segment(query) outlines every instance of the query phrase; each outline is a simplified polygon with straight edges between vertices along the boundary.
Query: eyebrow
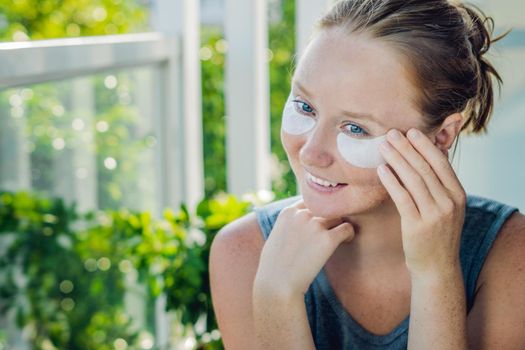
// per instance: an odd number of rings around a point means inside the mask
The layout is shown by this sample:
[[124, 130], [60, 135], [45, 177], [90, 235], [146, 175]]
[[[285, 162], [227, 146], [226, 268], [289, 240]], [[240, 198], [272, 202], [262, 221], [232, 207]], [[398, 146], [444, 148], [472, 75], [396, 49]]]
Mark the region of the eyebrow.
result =
[[[371, 114], [367, 113], [357, 112], [346, 111], [342, 111], [341, 114], [347, 117], [358, 119], [367, 119], [371, 120], [377, 124], [383, 126], [385, 125], [381, 122], [381, 121]], [[310, 98], [313, 96], [299, 81], [295, 80], [293, 80], [291, 85], [294, 85], [306, 95], [306, 97]]]

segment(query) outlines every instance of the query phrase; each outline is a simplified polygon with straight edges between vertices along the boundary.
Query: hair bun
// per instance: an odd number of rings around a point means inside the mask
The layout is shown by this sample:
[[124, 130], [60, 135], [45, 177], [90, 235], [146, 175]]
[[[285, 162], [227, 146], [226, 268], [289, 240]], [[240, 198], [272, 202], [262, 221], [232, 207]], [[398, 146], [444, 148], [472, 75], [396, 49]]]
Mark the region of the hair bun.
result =
[[492, 42], [500, 39], [491, 40], [491, 36], [494, 28], [494, 21], [492, 17], [485, 16], [481, 10], [474, 5], [468, 5], [462, 3], [456, 6], [462, 10], [465, 21], [466, 22], [468, 39], [472, 47], [472, 50], [475, 56], [480, 57], [484, 55], [489, 49]]
[[474, 5], [466, 4], [459, 0], [339, 0], [320, 21], [320, 29], [339, 27], [350, 33], [370, 33], [373, 39], [387, 40], [410, 64], [415, 83], [420, 93], [416, 95], [417, 106], [424, 116], [426, 130], [435, 130], [441, 126], [446, 117], [454, 113], [462, 113], [465, 119], [461, 130], [474, 133], [484, 132], [492, 113], [494, 101], [494, 83], [501, 85], [502, 79], [488, 58], [484, 57], [493, 43], [502, 38], [492, 38], [494, 27], [494, 20]]

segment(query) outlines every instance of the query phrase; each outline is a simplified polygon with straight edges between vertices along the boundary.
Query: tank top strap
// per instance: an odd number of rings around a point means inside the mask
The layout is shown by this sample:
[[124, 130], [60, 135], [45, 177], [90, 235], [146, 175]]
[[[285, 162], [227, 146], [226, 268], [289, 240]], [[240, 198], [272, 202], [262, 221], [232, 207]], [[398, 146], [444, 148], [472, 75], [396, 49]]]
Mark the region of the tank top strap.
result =
[[[377, 350], [389, 350], [406, 349], [408, 338], [408, 321], [410, 316], [406, 319], [388, 335], [377, 335], [370, 333], [353, 320], [351, 315], [347, 313], [321, 270], [305, 295], [305, 301], [308, 319], [317, 349], [363, 348]], [[473, 303], [476, 283], [484, 262], [497, 235], [504, 223], [517, 208], [489, 199], [468, 194], [465, 212], [465, 218], [461, 236], [460, 256], [467, 299], [467, 309], [471, 309]], [[283, 208], [298, 200], [301, 196], [297, 196], [277, 201], [255, 209], [256, 214], [264, 239], [268, 238], [280, 212]]]
[[[468, 311], [472, 307], [476, 284], [480, 272], [487, 255], [502, 226], [511, 214], [518, 210], [516, 207], [510, 206], [494, 200], [474, 195], [468, 195], [466, 204], [465, 217], [461, 240], [460, 256], [467, 297], [468, 307]], [[301, 198], [301, 195], [288, 198], [276, 201], [255, 209], [256, 216], [262, 232], [264, 240], [268, 239], [274, 224], [281, 210], [285, 207], [290, 205]]]
[[264, 240], [267, 240], [276, 221], [279, 214], [282, 209], [292, 204], [301, 198], [299, 194], [298, 196], [291, 197], [279, 200], [254, 209], [257, 219], [263, 235]]

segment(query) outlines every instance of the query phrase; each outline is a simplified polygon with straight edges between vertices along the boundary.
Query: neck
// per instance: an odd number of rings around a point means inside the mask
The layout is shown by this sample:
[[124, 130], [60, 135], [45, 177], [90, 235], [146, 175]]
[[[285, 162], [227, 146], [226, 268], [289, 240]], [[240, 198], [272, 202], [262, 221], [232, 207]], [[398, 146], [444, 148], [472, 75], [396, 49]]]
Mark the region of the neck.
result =
[[405, 260], [402, 243], [401, 226], [400, 216], [393, 202], [390, 199], [370, 212], [344, 218], [353, 225], [355, 230], [355, 237], [349, 242], [342, 243], [336, 250], [333, 255], [335, 259], [340, 260], [343, 266], [352, 266], [361, 271], [368, 271], [377, 269], [384, 270], [389, 268], [404, 267]]

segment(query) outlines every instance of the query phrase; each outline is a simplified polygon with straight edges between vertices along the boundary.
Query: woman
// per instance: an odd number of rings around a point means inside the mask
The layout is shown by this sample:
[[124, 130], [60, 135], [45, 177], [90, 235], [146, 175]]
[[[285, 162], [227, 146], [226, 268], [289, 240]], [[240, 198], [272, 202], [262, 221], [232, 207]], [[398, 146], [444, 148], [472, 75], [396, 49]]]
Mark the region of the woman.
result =
[[347, 0], [338, 2], [320, 21], [320, 28], [300, 60], [292, 80], [292, 91], [283, 112], [281, 139], [303, 195], [270, 204], [226, 226], [213, 241], [210, 259], [210, 274], [214, 307], [226, 349], [403, 349], [525, 349], [525, 262], [521, 257], [525, 248], [525, 217], [514, 208], [489, 199], [466, 195], [448, 160], [448, 152], [462, 131], [477, 133], [485, 130], [494, 105], [492, 79], [502, 80], [485, 55], [491, 43], [491, 25], [475, 8], [442, 0]]

